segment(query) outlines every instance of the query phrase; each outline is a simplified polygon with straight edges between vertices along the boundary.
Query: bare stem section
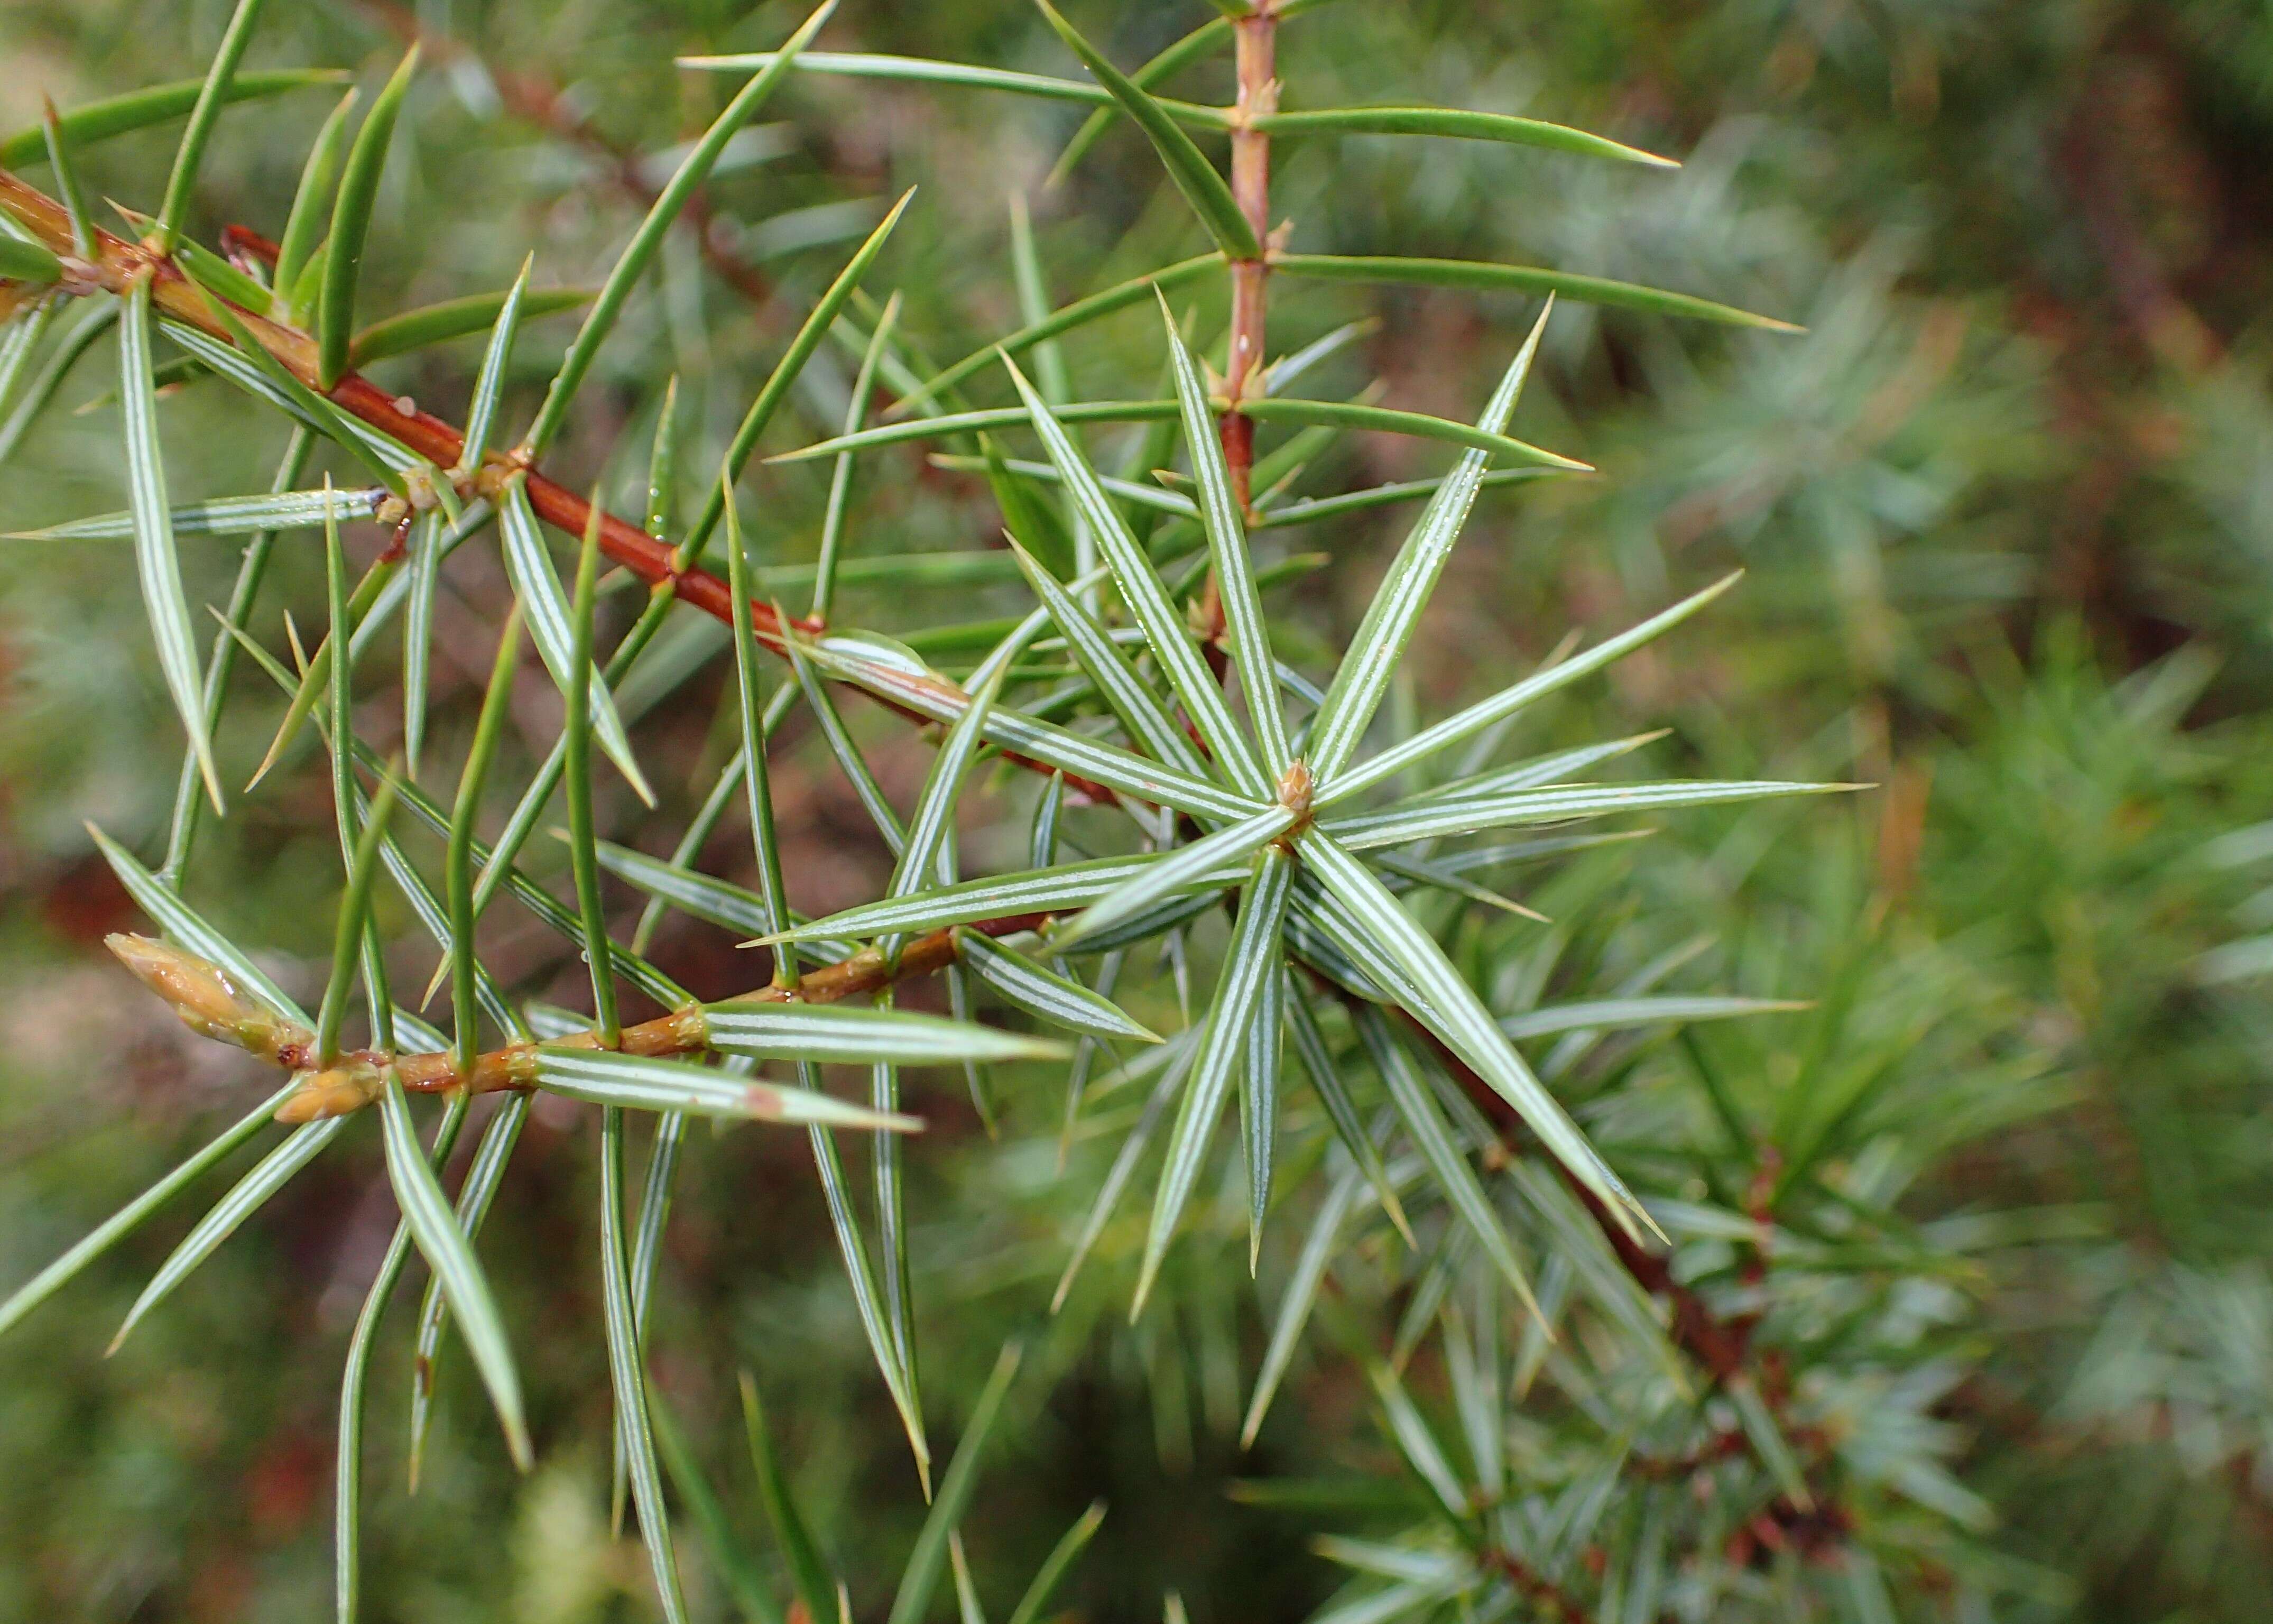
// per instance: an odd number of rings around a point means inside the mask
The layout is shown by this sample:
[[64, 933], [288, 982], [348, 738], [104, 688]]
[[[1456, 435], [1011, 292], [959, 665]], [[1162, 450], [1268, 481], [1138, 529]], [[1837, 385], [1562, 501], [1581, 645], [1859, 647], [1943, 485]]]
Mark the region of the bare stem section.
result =
[[[1232, 139], [1231, 181], [1234, 196], [1258, 244], [1265, 244], [1264, 256], [1232, 262], [1233, 304], [1227, 395], [1234, 407], [1248, 396], [1249, 382], [1263, 365], [1266, 334], [1271, 147], [1270, 137], [1256, 122], [1277, 112], [1279, 91], [1275, 67], [1277, 26], [1273, 0], [1259, 0], [1253, 12], [1235, 24], [1237, 88]], [[1234, 473], [1242, 504], [1249, 494], [1241, 462], [1234, 457]], [[1227, 438], [1233, 421], [1247, 423], [1235, 410], [1224, 415]]]
[[[1254, 420], [1241, 410], [1263, 367], [1267, 337], [1267, 296], [1269, 271], [1271, 137], [1254, 122], [1277, 111], [1279, 91], [1275, 64], [1278, 22], [1275, 0], [1257, 0], [1253, 11], [1235, 23], [1237, 89], [1231, 140], [1233, 195], [1263, 252], [1257, 258], [1234, 259], [1229, 266], [1232, 304], [1226, 395], [1228, 404], [1219, 419], [1219, 431], [1234, 498], [1243, 513], [1251, 510]], [[1225, 630], [1219, 586], [1211, 572], [1198, 605], [1204, 639], [1212, 652]]]

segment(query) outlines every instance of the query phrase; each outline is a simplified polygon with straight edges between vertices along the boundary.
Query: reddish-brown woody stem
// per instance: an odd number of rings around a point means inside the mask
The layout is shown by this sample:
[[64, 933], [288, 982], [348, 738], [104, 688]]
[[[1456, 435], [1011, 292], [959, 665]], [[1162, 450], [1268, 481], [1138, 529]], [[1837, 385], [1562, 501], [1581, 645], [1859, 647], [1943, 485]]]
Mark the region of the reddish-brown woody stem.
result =
[[[1255, 424], [1239, 407], [1252, 393], [1263, 364], [1267, 335], [1268, 248], [1270, 229], [1270, 138], [1251, 122], [1277, 110], [1279, 90], [1275, 71], [1276, 0], [1257, 0], [1252, 11], [1234, 23], [1237, 86], [1232, 139], [1232, 189], [1235, 200], [1263, 252], [1257, 258], [1234, 259], [1229, 266], [1232, 306], [1226, 395], [1229, 405], [1219, 419], [1219, 432], [1234, 494], [1242, 511], [1250, 508]], [[1198, 601], [1199, 632], [1221, 677], [1219, 647], [1225, 627], [1219, 585], [1212, 572]]]

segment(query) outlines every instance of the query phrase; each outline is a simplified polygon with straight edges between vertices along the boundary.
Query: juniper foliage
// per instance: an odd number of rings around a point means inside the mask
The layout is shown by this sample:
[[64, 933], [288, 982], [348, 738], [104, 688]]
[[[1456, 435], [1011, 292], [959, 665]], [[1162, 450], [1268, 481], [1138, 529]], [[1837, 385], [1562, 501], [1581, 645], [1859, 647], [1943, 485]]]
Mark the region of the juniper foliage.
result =
[[[2017, 340], [1983, 356], [1897, 300], [1906, 244], [1885, 236], [1842, 265], [1731, 182], [1743, 132], [1717, 132], [1690, 162], [1485, 103], [1393, 105], [1353, 67], [1397, 25], [1314, 0], [1198, 8], [1172, 36], [1009, 7], [938, 53], [889, 11], [704, 19], [675, 72], [699, 118], [676, 147], [616, 147], [579, 100], [403, 14], [404, 53], [366, 79], [258, 62], [360, 56], [241, 0], [204, 72], [56, 112], [0, 147], [0, 459], [41, 455], [70, 390], [95, 393], [116, 492], [7, 544], [89, 564], [90, 602], [131, 604], [180, 748], [169, 804], [92, 838], [146, 925], [113, 950], [192, 1030], [283, 1069], [290, 1081], [12, 1289], [1, 1328], [176, 1228], [111, 1345], [146, 1343], [232, 1248], [320, 1182], [366, 1180], [386, 1212], [330, 1396], [329, 1590], [344, 1620], [382, 1583], [364, 1534], [400, 1464], [460, 1522], [574, 1489], [578, 1409], [607, 1395], [596, 1447], [642, 1576], [585, 1575], [664, 1615], [1045, 1617], [1098, 1560], [1097, 1613], [1590, 1620], [2055, 1617], [2099, 1577], [2059, 1540], [2091, 1510], [2058, 1447], [1996, 1455], [1978, 1437], [2121, 1438], [2177, 1505], [2224, 1481], [2242, 1540], [2262, 1492], [2263, 1280], [2194, 1234], [2262, 1182], [2251, 1112], [2181, 1064], [2121, 1177], [2085, 1186], [2047, 1145], [2092, 1129], [2094, 1082], [2048, 1009], [2149, 1050], [2178, 1000], [2245, 1023], [2264, 910], [2231, 893], [2265, 847], [2200, 789], [2181, 724], [2212, 678], [2184, 650], [2115, 685], [2065, 632], [1980, 705], [1934, 642], [1954, 622], [1992, 674], [2027, 561], [1968, 511], [1980, 487], [2037, 476], [2012, 425], [2040, 402], [2036, 360]], [[1063, 1492], [1013, 1416], [1102, 1444], [1120, 1412], [1082, 1391], [1139, 1394], [1164, 1466], [1240, 1452], [1243, 1537], [1314, 1561], [1178, 1595], [1172, 1519]], [[1637, 612], [1594, 636], [1543, 637], [1520, 678], [1422, 696], [1432, 641], [1497, 619], [1475, 530], [1501, 523], [1593, 549]], [[673, 1231], [734, 1247], [754, 1201], [771, 1248], [834, 1259], [794, 1329], [674, 1288]], [[1699, 689], [1738, 656], [1719, 618], [1765, 589], [1769, 658], [1815, 686], [1820, 729], [1764, 748]], [[1376, 296], [1518, 317], [1484, 377], [1421, 372], [1365, 312]], [[523, 184], [566, 214], [537, 243], [416, 167], [479, 154], [499, 113], [536, 131]], [[212, 198], [207, 152], [329, 82], [342, 97], [266, 192]], [[1540, 378], [1602, 356], [1649, 372], [1589, 465]], [[937, 134], [936, 186], [846, 186], [848, 149], [899, 117]], [[1521, 177], [1537, 264], [1467, 250], [1461, 192]], [[945, 274], [1002, 187], [975, 155], [1023, 145], [991, 285]], [[91, 190], [80, 168], [180, 118], [166, 163]], [[2226, 1532], [2203, 1530], [2155, 1582], [2214, 1602]], [[1702, 507], [1764, 589], [1683, 550], [1666, 517]], [[834, 1414], [890, 1417], [896, 1452], [831, 1466]], [[2254, 508], [2227, 462], [2173, 479], [2247, 531]], [[417, 1541], [404, 1559], [500, 1594], [499, 1560]], [[290, 876], [262, 875], [251, 829], [309, 828]], [[373, 289], [424, 262], [466, 276], [393, 309]], [[2168, 887], [2232, 924], [2169, 947]], [[2051, 1335], [1998, 1316], [2022, 1282], [2059, 1305]], [[1654, 699], [1681, 738], [1602, 725]], [[2171, 976], [2100, 981], [2140, 941]], [[1913, 755], [1896, 731], [1917, 713], [1958, 742]], [[858, 1398], [832, 1409], [799, 1362], [820, 1358]], [[2119, 1244], [2143, 1207], [2174, 1261]], [[2071, 1377], [2048, 1393], [2031, 1350], [2063, 1342]], [[2222, 1168], [2157, 1137], [2224, 1132]], [[429, 1278], [415, 1321], [388, 1306], [414, 1268]], [[257, 422], [275, 461], [238, 477]], [[1377, 574], [1347, 553], [1386, 523]], [[1834, 633], [1776, 631], [1795, 604]]]

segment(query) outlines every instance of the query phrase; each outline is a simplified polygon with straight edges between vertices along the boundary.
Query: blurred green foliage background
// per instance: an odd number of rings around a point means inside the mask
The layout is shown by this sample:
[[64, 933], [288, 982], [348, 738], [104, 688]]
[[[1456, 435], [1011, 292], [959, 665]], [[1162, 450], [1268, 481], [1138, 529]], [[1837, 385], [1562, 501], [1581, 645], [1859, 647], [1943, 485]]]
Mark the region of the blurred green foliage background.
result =
[[[1566, 705], [1575, 726], [1671, 728], [1664, 748], [1724, 775], [1853, 778], [1874, 793], [1673, 820], [1566, 899], [1594, 909], [1605, 961], [1701, 940], [1700, 984], [1823, 1002], [1722, 1052], [1767, 1074], [1812, 1043], [1878, 1057], [1917, 1124], [1920, 1214], [2026, 1207], [2062, 1216], [2037, 1243], [1969, 1261], [1951, 1340], [1966, 1371], [1931, 1407], [1958, 1434], [1958, 1476], [1994, 1509], [1991, 1542], [2031, 1576], [2014, 1615], [2104, 1620], [2262, 1618], [2273, 1587], [2273, 15], [2259, 0], [1354, 0], [1289, 28], [1290, 104], [1398, 98], [1574, 123], [1687, 160], [1678, 175], [1593, 168], [1538, 154], [1444, 143], [1284, 146], [1274, 207], [1298, 246], [1555, 264], [1720, 297], [1808, 325], [1803, 338], [1732, 335], [1565, 306], [1527, 405], [1526, 437], [1587, 457], [1601, 477], [1524, 491], [1488, 504], [1408, 670], [1411, 702], [1429, 711], [1504, 682], [1568, 628], [1617, 628], [1740, 562], [1747, 583], [1677, 640]], [[99, 1355], [173, 1229], [158, 1225], [0, 1345], [0, 1619], [297, 1619], [329, 1606], [328, 1470], [339, 1347], [394, 1217], [373, 1145], [327, 1160], [107, 1362]], [[1302, 1520], [1241, 1502], [1234, 1480], [1385, 1464], [1351, 1452], [1362, 1381], [1322, 1353], [1302, 1365], [1257, 1449], [1235, 1447], [1268, 1297], [1228, 1269], [1194, 1280], [1134, 1334], [1117, 1322], [1127, 1281], [1094, 1268], [1065, 1315], [1046, 1314], [1091, 1182], [1055, 1178], [1047, 1099], [992, 1142], [944, 1085], [921, 1104], [938, 1126], [915, 1157], [927, 1390], [951, 1424], [1009, 1328], [1040, 1337], [1048, 1376], [1021, 1384], [1025, 1410], [965, 1528], [981, 1578], [1016, 1589], [1066, 1523], [1093, 1496], [1111, 1513], [1069, 1597], [1084, 1618], [1151, 1619], [1164, 1589], [1186, 1598], [1196, 1620], [1302, 1618], [1330, 1591]], [[93, 854], [82, 820], [127, 838], [161, 828], [179, 742], [116, 555], [9, 549], [0, 573], [0, 1284], [13, 1284], [140, 1187], [258, 1084], [241, 1056], [199, 1045], [98, 950], [134, 913]], [[739, 0], [321, 1], [272, 9], [251, 64], [384, 69], [406, 28], [434, 41], [403, 124], [365, 274], [375, 307], [502, 286], [535, 249], [540, 282], [589, 282], [637, 215], [625, 167], [699, 129], [724, 96], [674, 52], [760, 48], [793, 19]], [[583, 412], [562, 456], [627, 489], [643, 459], [656, 378], [674, 369], [713, 445], [769, 361], [776, 284], [806, 301], [882, 206], [910, 184], [924, 189], [873, 286], [905, 291], [908, 329], [943, 357], [1016, 326], [1003, 202], [1051, 163], [1073, 120], [1061, 110], [846, 81], [802, 81], [711, 189], [709, 233], [762, 286], [721, 279], [682, 231], [610, 366], [613, 425]], [[539, 1113], [483, 1248], [518, 1327], [542, 1461], [515, 1479], [470, 1380], [445, 1381], [449, 1429], [416, 1500], [398, 1488], [401, 1358], [373, 1405], [371, 1617], [567, 1621], [648, 1615], [634, 1542], [611, 1538], [589, 1149], [574, 1113]], [[799, 1139], [740, 1134], [689, 1159], [659, 1297], [656, 1370], [743, 1519], [732, 1379], [747, 1366], [766, 1387], [797, 1477], [865, 1611], [889, 1593], [922, 1511], [853, 1321]], [[228, 10], [218, 0], [14, 0], [0, 12], [0, 126], [35, 120], [41, 91], [64, 103], [199, 71]], [[210, 836], [191, 894], [303, 981], [321, 977], [334, 856], [320, 768], [304, 763]], [[1460, 294], [1281, 291], [1275, 350], [1370, 311], [1383, 324], [1341, 372], [1386, 379], [1392, 403], [1467, 417], [1531, 311]], [[1057, 298], [1195, 250], [1151, 159], [1124, 132], [1036, 214]], [[850, 0], [822, 42], [1050, 71], [1070, 65], [1018, 0]], [[324, 109], [318, 94], [226, 119], [192, 223], [275, 231]], [[0, 485], [0, 527], [121, 506], [102, 366], [67, 398], [92, 403], [39, 430]], [[889, 866], [840, 785], [809, 751], [780, 778], [809, 906], [872, 895]], [[855, 530], [881, 551], [966, 545], [992, 533], [976, 483], [921, 470], [876, 482]], [[281, 432], [210, 390], [178, 400], [177, 479], [214, 493], [263, 487]], [[1299, 589], [1320, 634], [1346, 632], [1398, 533], [1394, 516], [1335, 531], [1332, 561]], [[487, 662], [480, 565], [445, 599], [437, 701], [465, 714]], [[1072, 8], [1124, 64], [1139, 62], [1205, 15], [1197, 1]], [[708, 709], [672, 720], [646, 756], [682, 815], [721, 742]], [[1069, 346], [1076, 388], [1100, 396], [1143, 372], [1146, 312]], [[761, 548], [810, 556], [822, 482], [784, 479], [754, 500]], [[91, 189], [146, 207], [169, 132], [91, 151]], [[462, 402], [477, 342], [396, 365], [389, 383], [424, 401]], [[660, 951], [690, 985], [719, 994], [741, 984], [715, 931], [666, 931]], [[784, 443], [819, 438], [840, 416], [850, 363], [816, 373]], [[1425, 450], [1367, 440], [1348, 453], [1352, 483], [1433, 471]], [[266, 713], [248, 705], [224, 738], [230, 758], [257, 759]], [[305, 623], [321, 585], [312, 554], [294, 561], [288, 586]], [[925, 606], [863, 600], [861, 623], [922, 623]], [[564, 323], [530, 344], [524, 383], [541, 384]], [[875, 734], [880, 764], [921, 771], [888, 727]], [[219, 591], [231, 557], [214, 549], [192, 593]], [[522, 725], [541, 745], [550, 725], [538, 695]]]

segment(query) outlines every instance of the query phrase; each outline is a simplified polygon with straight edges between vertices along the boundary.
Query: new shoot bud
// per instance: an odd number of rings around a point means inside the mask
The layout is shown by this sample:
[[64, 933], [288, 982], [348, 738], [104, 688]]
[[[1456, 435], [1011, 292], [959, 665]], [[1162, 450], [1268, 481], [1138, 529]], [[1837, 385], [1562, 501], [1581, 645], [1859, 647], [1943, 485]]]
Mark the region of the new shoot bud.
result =
[[109, 950], [151, 990], [169, 1004], [179, 1019], [195, 1033], [237, 1046], [276, 1064], [294, 1064], [311, 1041], [313, 1034], [297, 1024], [281, 1018], [244, 996], [223, 971], [200, 959], [161, 941], [133, 934], [116, 933], [105, 938]]

